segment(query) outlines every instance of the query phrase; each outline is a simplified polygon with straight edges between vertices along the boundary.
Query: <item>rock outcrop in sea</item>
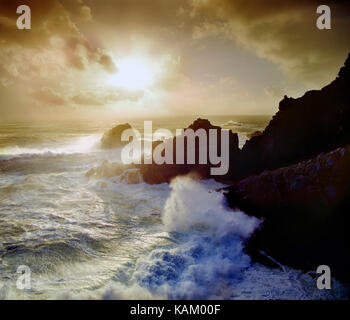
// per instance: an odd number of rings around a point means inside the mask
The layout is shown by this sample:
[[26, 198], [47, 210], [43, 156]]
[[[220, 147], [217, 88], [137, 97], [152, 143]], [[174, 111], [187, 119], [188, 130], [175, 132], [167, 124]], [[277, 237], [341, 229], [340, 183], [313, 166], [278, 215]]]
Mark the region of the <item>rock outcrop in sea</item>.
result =
[[[212, 177], [210, 171], [213, 166], [209, 161], [205, 164], [199, 164], [199, 148], [198, 143], [196, 143], [194, 152], [195, 156], [195, 164], [189, 164], [185, 162], [184, 164], [176, 164], [176, 141], [178, 137], [162, 142], [165, 143], [170, 143], [173, 151], [173, 164], [161, 164], [159, 165], [153, 162], [152, 164], [143, 164], [139, 166], [143, 177], [144, 181], [150, 184], [156, 184], [170, 181], [177, 176], [182, 175], [186, 175], [190, 173], [197, 175], [200, 178], [204, 179]], [[186, 128], [183, 130], [191, 129], [195, 132], [200, 129], [205, 130], [208, 138], [209, 134], [209, 130], [213, 129], [217, 130], [217, 139], [215, 143], [216, 147], [215, 150], [219, 155], [223, 151], [221, 144], [221, 140], [222, 128], [211, 124], [209, 120], [199, 118]], [[236, 159], [240, 151], [239, 146], [238, 135], [229, 130], [229, 155], [230, 159]], [[187, 159], [187, 137], [184, 135], [184, 159]], [[207, 152], [206, 156], [209, 160], [209, 139], [207, 139]], [[233, 174], [238, 174], [234, 172], [235, 166], [232, 166]], [[225, 180], [225, 175], [222, 179]]]
[[[219, 166], [210, 162], [203, 164], [199, 164], [199, 145], [196, 141], [194, 153], [195, 164], [187, 164], [187, 137], [184, 133], [184, 164], [176, 164], [176, 142], [179, 137], [170, 138], [164, 141], [153, 141], [152, 150], [161, 144], [169, 144], [173, 152], [172, 158], [174, 164], [158, 164], [153, 161], [152, 164], [144, 164], [144, 160], [142, 156], [141, 164], [124, 165], [120, 163], [116, 163], [105, 161], [99, 166], [91, 169], [86, 173], [86, 177], [103, 178], [108, 178], [121, 175], [124, 170], [132, 168], [138, 169], [142, 176], [141, 180], [149, 184], [158, 184], [166, 182], [168, 183], [177, 176], [182, 175], [192, 174], [200, 179], [212, 178], [210, 171], [211, 167]], [[221, 147], [221, 138], [222, 128], [211, 124], [209, 120], [199, 118], [183, 130], [191, 129], [195, 132], [200, 129], [204, 130], [207, 136], [206, 145], [207, 147], [206, 158], [210, 159], [209, 155], [210, 147], [209, 130], [214, 129], [217, 131], [216, 142], [214, 139], [215, 151], [219, 156], [224, 151]], [[118, 125], [104, 134], [101, 140], [102, 147], [108, 149], [121, 147], [127, 143], [121, 141], [121, 135], [124, 130], [133, 128], [128, 124]], [[229, 159], [239, 159], [238, 155], [241, 151], [239, 147], [238, 135], [230, 130], [224, 129], [228, 131], [229, 152]], [[221, 181], [224, 181], [234, 174], [238, 175], [236, 171], [237, 165], [229, 167], [229, 171], [234, 173], [221, 176]]]
[[122, 147], [128, 143], [128, 141], [122, 141], [121, 138], [123, 132], [128, 129], [132, 129], [131, 125], [127, 123], [123, 124], [121, 124], [114, 127], [103, 135], [101, 139], [101, 147], [104, 149], [110, 149]]

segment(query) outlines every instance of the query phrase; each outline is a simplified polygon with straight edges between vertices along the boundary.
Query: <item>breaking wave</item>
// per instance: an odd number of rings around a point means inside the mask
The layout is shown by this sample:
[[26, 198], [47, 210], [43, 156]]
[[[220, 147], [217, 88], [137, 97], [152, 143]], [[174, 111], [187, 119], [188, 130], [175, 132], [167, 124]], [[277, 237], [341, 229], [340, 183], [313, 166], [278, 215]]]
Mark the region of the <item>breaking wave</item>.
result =
[[[314, 286], [315, 276], [311, 273], [307, 273], [289, 268], [284, 266], [280, 269], [271, 269], [258, 264], [252, 264], [250, 257], [244, 251], [245, 242], [260, 225], [261, 221], [256, 218], [248, 216], [240, 211], [231, 211], [225, 208], [222, 194], [209, 191], [218, 188], [218, 184], [212, 181], [194, 181], [187, 177], [182, 177], [174, 180], [170, 186], [170, 192], [164, 206], [162, 214], [163, 231], [167, 231], [170, 242], [161, 246], [157, 245], [148, 255], [139, 258], [131, 275], [127, 276], [125, 272], [119, 271], [115, 277], [118, 281], [107, 288], [100, 296], [104, 299], [332, 299], [341, 297], [342, 288], [335, 280], [333, 284], [339, 288], [331, 293], [322, 292]], [[340, 294], [336, 298], [334, 292]]]
[[46, 146], [21, 147], [17, 146], [8, 147], [0, 149], [0, 161], [18, 159], [24, 158], [41, 157], [51, 157], [64, 155], [79, 154], [83, 154], [98, 150], [97, 146], [101, 136], [99, 133], [94, 135], [86, 136], [67, 142], [63, 144]]
[[[215, 192], [209, 192], [215, 183], [209, 182], [205, 184], [194, 181], [187, 177], [182, 177], [174, 180], [171, 184], [171, 192], [165, 204], [162, 216], [164, 230], [168, 232], [172, 242], [164, 246], [158, 247], [147, 256], [139, 259], [129, 283], [128, 287], [133, 288], [133, 292], [138, 288], [140, 293], [146, 288], [156, 297], [165, 297], [171, 299], [195, 299], [224, 298], [226, 287], [230, 287], [242, 277], [242, 271], [250, 265], [250, 257], [243, 252], [244, 242], [254, 231], [259, 225], [260, 221], [254, 217], [250, 217], [239, 211], [230, 211], [225, 208], [222, 194]], [[120, 291], [116, 292], [110, 289], [105, 297], [120, 297]]]

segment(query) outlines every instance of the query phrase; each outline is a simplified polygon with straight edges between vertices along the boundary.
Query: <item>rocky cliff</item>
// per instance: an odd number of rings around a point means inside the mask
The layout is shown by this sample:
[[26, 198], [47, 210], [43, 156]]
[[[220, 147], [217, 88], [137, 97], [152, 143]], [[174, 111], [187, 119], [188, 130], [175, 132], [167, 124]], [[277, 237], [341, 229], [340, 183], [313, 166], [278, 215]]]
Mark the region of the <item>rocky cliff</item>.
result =
[[237, 180], [226, 191], [225, 195], [229, 206], [240, 209], [247, 213], [264, 219], [262, 227], [249, 242], [247, 249], [251, 255], [259, 260], [259, 251], [264, 250], [282, 263], [307, 270], [316, 270], [317, 266], [323, 264], [329, 265], [334, 275], [345, 282], [350, 282], [350, 259], [348, 254], [350, 247], [350, 238], [348, 233], [350, 200], [350, 129], [350, 54], [337, 77], [331, 84], [319, 90], [308, 91], [301, 97], [296, 99], [285, 97], [280, 103], [278, 111], [262, 134], [251, 138], [242, 149], [239, 162], [239, 176], [231, 176], [232, 180]]
[[349, 211], [350, 205], [350, 147], [346, 146], [325, 154], [321, 153], [315, 158], [293, 165], [271, 171], [265, 171], [259, 175], [246, 178], [225, 189], [225, 193], [229, 206], [240, 209], [248, 214], [263, 218], [264, 221], [262, 227], [251, 240], [247, 248], [251, 255], [257, 257], [258, 250], [263, 250], [281, 262], [299, 268], [309, 270], [316, 270], [317, 266], [324, 264], [329, 265], [334, 275], [344, 281], [349, 281], [350, 258], [348, 254], [350, 246], [350, 238], [348, 230], [350, 219]]
[[[240, 162], [239, 179], [266, 169], [274, 169], [311, 158], [321, 152], [326, 152], [350, 143], [350, 53], [344, 65], [340, 70], [336, 79], [331, 83], [320, 90], [307, 91], [302, 97], [294, 99], [286, 97], [280, 102], [278, 111], [262, 134], [251, 138], [243, 147]], [[232, 176], [232, 180], [238, 177]]]

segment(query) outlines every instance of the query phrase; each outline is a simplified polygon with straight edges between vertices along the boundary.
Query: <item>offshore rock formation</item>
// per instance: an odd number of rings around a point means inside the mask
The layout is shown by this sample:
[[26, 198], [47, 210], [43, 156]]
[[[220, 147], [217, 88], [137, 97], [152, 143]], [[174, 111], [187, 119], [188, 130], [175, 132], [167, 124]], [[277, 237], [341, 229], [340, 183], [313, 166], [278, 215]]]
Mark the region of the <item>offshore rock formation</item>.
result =
[[[199, 153], [198, 142], [195, 146], [195, 164], [184, 164], [175, 164], [176, 160], [176, 137], [163, 142], [172, 144], [173, 154], [173, 164], [165, 164], [159, 165], [155, 163], [151, 164], [143, 164], [139, 166], [143, 177], [144, 181], [150, 184], [156, 184], [165, 182], [169, 182], [175, 177], [179, 175], [185, 175], [190, 173], [194, 174], [203, 179], [211, 178], [210, 169], [213, 166], [209, 163], [205, 164], [199, 164]], [[217, 153], [220, 154], [222, 149], [221, 146], [221, 133], [223, 129], [221, 127], [212, 125], [207, 119], [201, 119], [199, 118], [185, 129], [191, 129], [195, 131], [199, 129], [204, 129], [208, 135], [209, 129], [216, 129], [218, 133], [217, 136], [216, 147]], [[237, 155], [239, 154], [240, 150], [238, 146], [238, 135], [229, 131], [229, 146], [230, 144], [229, 155], [230, 159], [238, 159]], [[238, 174], [234, 171], [225, 176], [215, 176], [215, 178], [220, 177], [224, 180], [231, 175]], [[187, 159], [187, 139], [185, 136], [185, 157], [183, 158]], [[207, 159], [209, 159], [209, 139], [207, 139]], [[233, 168], [238, 166], [232, 166]], [[233, 170], [230, 166], [230, 170]]]
[[246, 178], [225, 189], [225, 195], [230, 206], [241, 209], [247, 214], [256, 216], [264, 219], [262, 229], [257, 232], [248, 245], [248, 250], [253, 257], [257, 254], [258, 250], [263, 250], [279, 261], [292, 266], [308, 270], [316, 270], [317, 266], [324, 264], [329, 265], [333, 275], [342, 280], [349, 281], [350, 259], [348, 254], [350, 246], [350, 237], [348, 230], [350, 219], [349, 211], [350, 203], [350, 147], [340, 148], [326, 154], [321, 153], [315, 158], [287, 167], [277, 169], [273, 171], [265, 171], [259, 175]]
[[101, 147], [104, 149], [110, 149], [122, 147], [128, 143], [128, 141], [121, 141], [121, 136], [124, 130], [131, 129], [133, 128], [127, 123], [124, 124], [121, 124], [114, 127], [110, 130], [105, 133], [101, 139]]
[[[198, 164], [199, 156], [199, 146], [196, 142], [194, 151], [195, 157], [195, 164], [181, 164], [175, 164], [176, 160], [176, 137], [163, 141], [153, 141], [153, 151], [160, 143], [171, 144], [173, 149], [173, 164], [165, 164], [159, 165], [154, 162], [151, 164], [138, 164], [124, 165], [120, 163], [111, 163], [105, 160], [99, 167], [91, 169], [86, 173], [86, 177], [101, 178], [108, 178], [121, 175], [125, 170], [133, 168], [137, 169], [137, 175], [141, 174], [141, 177], [135, 177], [130, 180], [139, 182], [142, 180], [147, 183], [152, 184], [157, 184], [172, 181], [170, 180], [179, 175], [186, 175], [191, 173], [198, 178], [203, 179], [212, 177], [210, 173], [210, 168], [214, 166], [209, 163], [205, 164]], [[208, 120], [199, 118], [185, 129], [191, 129], [195, 132], [199, 129], [204, 129], [208, 135], [209, 129], [214, 129], [218, 130], [216, 145], [215, 151], [219, 154], [221, 153], [221, 127], [212, 125]], [[131, 128], [128, 124], [117, 126], [105, 134], [102, 139], [103, 145], [108, 148], [120, 146], [120, 137], [123, 130]], [[229, 131], [229, 155], [230, 159], [236, 158], [240, 151], [238, 144], [238, 135]], [[184, 158], [187, 159], [187, 137], [184, 138], [185, 146]], [[220, 177], [224, 182], [230, 175], [226, 175], [224, 176], [215, 176], [215, 178]], [[209, 139], [207, 139], [207, 159], [209, 159]]]

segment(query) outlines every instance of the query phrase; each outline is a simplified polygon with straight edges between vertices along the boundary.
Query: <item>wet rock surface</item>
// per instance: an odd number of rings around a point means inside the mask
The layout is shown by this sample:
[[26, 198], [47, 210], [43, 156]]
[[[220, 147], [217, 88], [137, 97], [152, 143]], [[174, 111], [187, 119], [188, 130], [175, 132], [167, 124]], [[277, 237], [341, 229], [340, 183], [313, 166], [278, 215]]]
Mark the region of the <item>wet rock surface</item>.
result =
[[250, 254], [262, 263], [259, 251], [263, 250], [282, 263], [306, 270], [316, 270], [317, 266], [324, 264], [329, 265], [334, 275], [344, 281], [349, 282], [349, 276], [350, 260], [348, 254], [350, 246], [350, 237], [348, 231], [350, 220], [349, 212], [350, 202], [350, 146], [324, 154], [321, 154], [314, 158], [297, 164], [270, 171], [265, 171], [259, 175], [249, 177], [240, 181], [225, 189], [225, 196], [230, 207], [242, 210], [246, 213], [263, 219], [263, 226], [251, 239], [247, 247]]

